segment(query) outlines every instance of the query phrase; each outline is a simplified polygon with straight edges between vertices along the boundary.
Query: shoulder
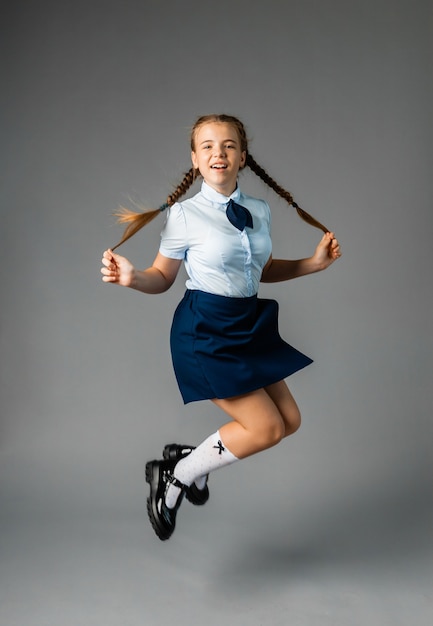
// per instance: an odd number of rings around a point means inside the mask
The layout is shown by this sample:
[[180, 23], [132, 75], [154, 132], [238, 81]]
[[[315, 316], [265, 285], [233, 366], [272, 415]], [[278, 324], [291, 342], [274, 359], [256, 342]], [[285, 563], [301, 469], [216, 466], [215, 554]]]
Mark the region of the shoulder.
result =
[[173, 230], [177, 230], [177, 232], [181, 232], [178, 230], [185, 227], [185, 216], [183, 204], [179, 202], [177, 202], [166, 210], [164, 225], [164, 233], [173, 232]]
[[262, 214], [266, 216], [270, 215], [270, 209], [269, 205], [265, 200], [251, 196], [241, 192], [240, 196], [239, 203], [256, 213]]
[[183, 211], [187, 211], [201, 206], [201, 205], [206, 204], [206, 200], [200, 191], [193, 196], [189, 198], [181, 200], [173, 206], [177, 206], [177, 210]]
[[200, 193], [198, 193], [190, 198], [180, 200], [167, 209], [165, 224], [165, 231], [176, 229], [180, 233], [182, 228], [184, 230], [191, 227], [191, 220], [195, 221], [197, 215], [200, 215], [203, 209], [203, 203], [204, 199]]
[[196, 208], [200, 205], [201, 198], [201, 194], [198, 193], [190, 198], [180, 200], [167, 209], [167, 219], [171, 217], [173, 219], [185, 219], [186, 215], [191, 209]]

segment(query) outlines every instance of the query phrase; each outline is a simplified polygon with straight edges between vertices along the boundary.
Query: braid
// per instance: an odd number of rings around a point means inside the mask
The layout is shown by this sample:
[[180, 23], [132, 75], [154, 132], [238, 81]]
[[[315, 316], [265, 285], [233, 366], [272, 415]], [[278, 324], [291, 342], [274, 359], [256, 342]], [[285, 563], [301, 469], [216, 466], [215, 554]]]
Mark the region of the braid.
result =
[[166, 202], [157, 209], [141, 212], [136, 212], [122, 206], [115, 214], [121, 224], [128, 224], [120, 241], [111, 249], [114, 250], [126, 241], [142, 228], [149, 223], [163, 211], [177, 202], [179, 198], [185, 194], [195, 181], [196, 175], [195, 171], [192, 167], [185, 175], [174, 191], [167, 198]]
[[196, 178], [196, 173], [193, 167], [187, 172], [185, 173], [183, 178], [171, 195], [168, 196], [167, 201], [167, 205], [171, 206], [179, 200], [189, 189], [193, 184]]
[[254, 159], [248, 152], [247, 154], [246, 163], [255, 174], [278, 195], [295, 208], [299, 216], [307, 223], [321, 230], [325, 233], [327, 233], [328, 229], [298, 205], [294, 200], [292, 195], [278, 184]]
[[[211, 122], [224, 123], [233, 125], [236, 129], [240, 140], [241, 150], [246, 152], [246, 165], [267, 185], [272, 189], [289, 204], [295, 208], [298, 214], [304, 221], [326, 233], [329, 232], [327, 228], [304, 210], [295, 202], [292, 195], [278, 184], [254, 159], [248, 152], [248, 140], [244, 126], [238, 118], [227, 115], [209, 115], [198, 118], [191, 131], [191, 149], [195, 151], [195, 134], [201, 126]], [[135, 212], [121, 206], [116, 214], [119, 223], [127, 224], [121, 240], [112, 250], [117, 248], [166, 209], [176, 203], [190, 188], [199, 174], [198, 170], [191, 168], [185, 175], [176, 188], [167, 198], [165, 203], [155, 210]]]

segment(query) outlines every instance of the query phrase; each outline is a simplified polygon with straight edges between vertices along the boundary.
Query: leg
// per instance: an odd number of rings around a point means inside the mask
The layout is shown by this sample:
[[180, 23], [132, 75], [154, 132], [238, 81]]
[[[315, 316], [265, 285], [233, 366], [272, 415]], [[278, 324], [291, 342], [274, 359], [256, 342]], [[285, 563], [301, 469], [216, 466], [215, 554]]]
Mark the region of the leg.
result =
[[270, 386], [244, 395], [225, 399], [214, 399], [213, 402], [233, 419], [219, 430], [223, 442], [236, 457], [241, 459], [266, 449], [280, 442], [282, 438], [296, 431], [300, 424], [300, 414], [295, 402], [284, 381], [280, 382]]
[[183, 459], [178, 462], [173, 471], [170, 461], [161, 462], [157, 461], [148, 463], [146, 467], [146, 479], [152, 489], [148, 500], [148, 511], [151, 522], [159, 538], [163, 540], [168, 539], [174, 531], [177, 511], [186, 489], [197, 479], [204, 478], [209, 472], [266, 449], [278, 443], [282, 438], [291, 434], [299, 428], [300, 416], [298, 408], [284, 381], [280, 382], [247, 394], [226, 399], [216, 399], [212, 401], [234, 420], [226, 424]]
[[277, 407], [284, 422], [285, 426], [285, 436], [288, 436], [296, 432], [299, 428], [301, 424], [301, 415], [298, 407], [284, 380], [264, 388], [265, 390], [271, 398]]

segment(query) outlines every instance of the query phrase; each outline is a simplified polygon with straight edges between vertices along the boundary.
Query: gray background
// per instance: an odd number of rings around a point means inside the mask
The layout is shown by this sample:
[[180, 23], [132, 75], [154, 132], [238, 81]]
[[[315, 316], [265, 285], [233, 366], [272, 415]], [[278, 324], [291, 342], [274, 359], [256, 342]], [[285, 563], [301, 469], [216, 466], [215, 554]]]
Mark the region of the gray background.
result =
[[[432, 514], [432, 296], [431, 292], [432, 190], [432, 4], [422, 0], [154, 1], [16, 1], [2, 4], [1, 331], [1, 542], [0, 621], [3, 626], [125, 626], [170, 624], [427, 625], [433, 619]], [[201, 510], [184, 503], [173, 539], [160, 543], [148, 524], [145, 509], [144, 464], [172, 439], [196, 444], [222, 424], [223, 417], [210, 402], [183, 407], [169, 359], [168, 332], [173, 311], [184, 290], [182, 275], [168, 293], [155, 298], [101, 283], [99, 271], [102, 251], [121, 237], [112, 215], [118, 204], [138, 200], [151, 207], [160, 203], [189, 166], [188, 133], [197, 115], [222, 111], [240, 116], [249, 129], [252, 155], [310, 211], [337, 232], [344, 257], [327, 272], [284, 284], [264, 286], [260, 294], [280, 300], [282, 334], [316, 361], [289, 381], [305, 419], [300, 433], [280, 446], [211, 476], [212, 500]], [[320, 236], [247, 172], [241, 187], [273, 204], [274, 257], [294, 258], [311, 254]], [[120, 250], [141, 268], [153, 261], [163, 221], [157, 220]]]

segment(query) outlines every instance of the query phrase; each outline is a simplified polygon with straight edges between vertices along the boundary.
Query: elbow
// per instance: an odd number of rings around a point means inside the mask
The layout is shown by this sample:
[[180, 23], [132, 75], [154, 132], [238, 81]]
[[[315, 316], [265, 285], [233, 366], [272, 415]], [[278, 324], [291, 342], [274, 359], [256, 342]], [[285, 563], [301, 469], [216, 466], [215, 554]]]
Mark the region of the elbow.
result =
[[168, 291], [173, 284], [175, 282], [172, 280], [167, 280], [162, 286], [161, 284], [161, 289], [160, 293], [164, 293]]

